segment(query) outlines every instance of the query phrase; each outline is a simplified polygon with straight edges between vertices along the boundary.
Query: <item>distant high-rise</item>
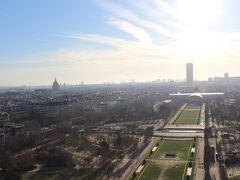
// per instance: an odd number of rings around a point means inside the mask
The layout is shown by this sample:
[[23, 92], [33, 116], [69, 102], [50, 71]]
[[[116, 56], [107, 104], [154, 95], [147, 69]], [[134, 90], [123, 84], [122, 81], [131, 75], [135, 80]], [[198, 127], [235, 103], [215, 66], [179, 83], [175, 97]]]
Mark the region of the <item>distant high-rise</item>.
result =
[[229, 73], [227, 72], [225, 73], [224, 74], [224, 78], [229, 78]]
[[193, 64], [191, 63], [187, 63], [186, 66], [186, 80], [188, 84], [194, 83], [193, 82]]

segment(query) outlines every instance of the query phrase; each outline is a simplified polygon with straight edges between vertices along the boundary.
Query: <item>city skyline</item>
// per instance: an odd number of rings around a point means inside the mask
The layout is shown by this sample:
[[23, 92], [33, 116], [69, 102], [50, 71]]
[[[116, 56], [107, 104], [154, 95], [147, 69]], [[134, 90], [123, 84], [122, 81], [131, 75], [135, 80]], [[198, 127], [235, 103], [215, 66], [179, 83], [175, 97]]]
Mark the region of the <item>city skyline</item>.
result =
[[132, 79], [139, 81], [152, 81], [158, 79], [185, 79], [185, 62], [192, 62], [196, 68], [193, 73], [198, 80], [205, 80], [209, 77], [220, 76], [225, 72], [229, 72], [233, 76], [240, 75], [238, 68], [239, 48], [239, 33], [240, 25], [237, 20], [240, 16], [237, 8], [240, 2], [222, 0], [209, 2], [205, 0], [188, 1], [175, 0], [167, 1], [156, 0], [135, 2], [106, 0], [81, 1], [81, 2], [70, 1], [66, 2], [52, 1], [38, 1], [22, 3], [15, 1], [1, 3], [0, 14], [2, 25], [0, 32], [1, 43], [0, 48], [0, 86], [34, 85], [50, 85], [54, 77], [69, 84], [75, 84], [83, 81], [90, 84], [108, 82], [128, 81]]

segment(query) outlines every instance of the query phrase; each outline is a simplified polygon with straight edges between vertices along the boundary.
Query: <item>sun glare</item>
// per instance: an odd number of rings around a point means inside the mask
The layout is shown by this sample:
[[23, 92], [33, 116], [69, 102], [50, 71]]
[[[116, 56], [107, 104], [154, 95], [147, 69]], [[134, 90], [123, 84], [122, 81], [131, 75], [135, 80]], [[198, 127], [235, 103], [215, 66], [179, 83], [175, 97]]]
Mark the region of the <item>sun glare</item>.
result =
[[201, 31], [195, 31], [197, 30], [191, 31], [190, 29], [190, 31], [179, 34], [180, 49], [181, 48], [183, 53], [189, 58], [199, 59], [204, 60], [202, 59], [209, 60], [205, 57], [210, 57], [217, 54], [221, 52], [224, 47], [225, 42], [224, 38], [222, 38], [217, 34], [205, 31], [199, 30]]
[[184, 24], [188, 26], [191, 28], [195, 27], [199, 27], [203, 28], [208, 26], [211, 23], [217, 19], [221, 12], [221, 0], [178, 0], [177, 5], [177, 7], [180, 18]]
[[218, 20], [221, 12], [221, 0], [178, 0], [177, 4], [177, 8], [180, 20], [184, 25], [186, 27], [185, 30], [179, 33], [179, 39], [180, 45], [183, 50], [183, 52], [190, 56], [189, 58], [196, 58], [200, 56], [205, 56], [213, 54], [218, 52], [221, 48], [223, 43], [220, 38], [216, 34], [211, 31], [209, 26], [214, 24], [214, 22]]

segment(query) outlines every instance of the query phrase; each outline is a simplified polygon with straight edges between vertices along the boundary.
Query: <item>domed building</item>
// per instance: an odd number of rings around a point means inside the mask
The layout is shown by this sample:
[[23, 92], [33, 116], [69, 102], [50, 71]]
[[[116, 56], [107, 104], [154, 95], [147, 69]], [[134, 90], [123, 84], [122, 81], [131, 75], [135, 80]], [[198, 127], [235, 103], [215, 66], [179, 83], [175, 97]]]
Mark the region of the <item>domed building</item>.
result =
[[53, 83], [52, 88], [55, 92], [56, 91], [60, 89], [60, 86], [56, 79], [56, 77]]
[[190, 95], [189, 98], [189, 102], [194, 103], [201, 103], [203, 100], [203, 96], [199, 93], [194, 93]]

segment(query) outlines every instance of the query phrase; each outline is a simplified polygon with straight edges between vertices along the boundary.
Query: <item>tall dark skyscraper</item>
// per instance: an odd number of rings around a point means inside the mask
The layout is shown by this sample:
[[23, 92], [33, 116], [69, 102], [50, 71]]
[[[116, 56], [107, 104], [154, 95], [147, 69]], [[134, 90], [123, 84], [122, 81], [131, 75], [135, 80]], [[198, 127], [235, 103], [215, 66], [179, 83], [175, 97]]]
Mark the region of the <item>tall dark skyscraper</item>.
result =
[[187, 63], [186, 66], [186, 80], [188, 84], [194, 83], [193, 82], [193, 64], [191, 63]]

